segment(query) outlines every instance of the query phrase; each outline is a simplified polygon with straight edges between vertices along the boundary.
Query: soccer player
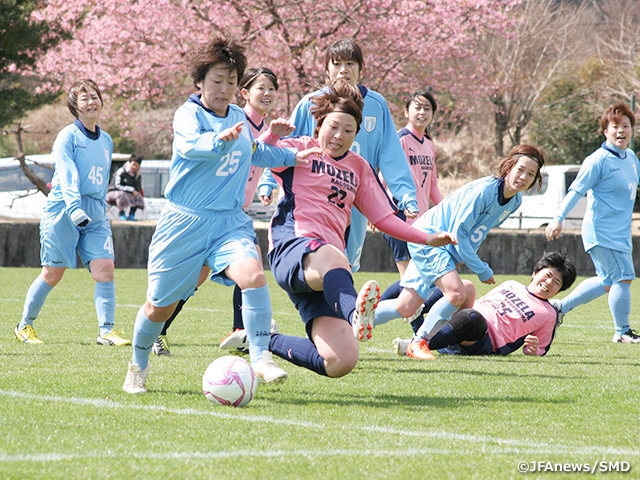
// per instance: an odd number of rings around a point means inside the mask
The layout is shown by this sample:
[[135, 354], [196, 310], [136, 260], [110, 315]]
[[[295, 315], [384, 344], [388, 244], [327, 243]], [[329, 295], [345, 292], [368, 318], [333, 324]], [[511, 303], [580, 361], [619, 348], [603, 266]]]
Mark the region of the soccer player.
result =
[[379, 287], [375, 281], [366, 282], [357, 294], [355, 289], [348, 259], [344, 253], [345, 236], [351, 217], [352, 208], [357, 207], [380, 230], [403, 240], [437, 246], [455, 242], [455, 237], [445, 232], [426, 233], [416, 230], [395, 216], [395, 208], [385, 193], [372, 167], [360, 156], [349, 150], [362, 122], [362, 100], [358, 90], [342, 80], [336, 80], [332, 85], [313, 97], [311, 111], [318, 123], [315, 136], [282, 139], [279, 144], [302, 150], [319, 146], [322, 153], [313, 156], [309, 165], [293, 168], [271, 168], [283, 185], [277, 211], [271, 221], [269, 236], [270, 241], [269, 262], [276, 282], [288, 293], [306, 325], [308, 339], [275, 333], [271, 337], [269, 348], [275, 355], [325, 376], [340, 377], [349, 373], [358, 362], [358, 341], [369, 340], [373, 315], [379, 296]]
[[[577, 277], [575, 266], [564, 250], [559, 252], [545, 252], [534, 266], [531, 282], [526, 286], [516, 281], [505, 282], [474, 302], [471, 308], [459, 310], [429, 341], [429, 348], [444, 354], [488, 355], [492, 354], [507, 355], [523, 347], [524, 355], [541, 356], [546, 355], [554, 338], [560, 318], [558, 312], [548, 301], [559, 292], [569, 289]], [[393, 341], [398, 355], [407, 355], [407, 347], [410, 341], [399, 339]], [[475, 298], [475, 287], [472, 282], [463, 279], [467, 292], [467, 298]], [[425, 307], [426, 312], [443, 294], [437, 288]]]
[[[398, 206], [408, 218], [416, 218], [419, 213], [415, 186], [401, 147], [387, 103], [382, 95], [358, 83], [365, 67], [364, 57], [361, 48], [351, 39], [340, 39], [330, 45], [325, 54], [324, 63], [329, 83], [340, 78], [359, 90], [364, 102], [361, 125], [351, 148], [356, 153], [369, 162], [376, 172], [381, 171], [393, 196], [398, 200]], [[358, 271], [360, 267], [360, 260], [366, 233], [367, 219], [355, 208], [352, 213], [347, 243], [347, 255], [351, 264], [352, 271]], [[323, 91], [318, 90], [302, 98], [293, 111], [290, 120], [296, 127], [293, 136], [314, 136], [316, 129], [316, 120], [311, 112], [313, 97], [319, 94]]]
[[[250, 129], [255, 139], [268, 129], [265, 118], [275, 105], [275, 101], [277, 97], [278, 83], [276, 73], [265, 67], [247, 69], [239, 82], [238, 91], [245, 103], [244, 110]], [[248, 347], [247, 335], [242, 320], [242, 297], [240, 287], [236, 284], [234, 288], [233, 299], [233, 330], [221, 341], [220, 348], [225, 349], [238, 349], [244, 352]], [[278, 186], [271, 173], [263, 174], [263, 168], [252, 164], [245, 190], [245, 198], [243, 207], [248, 207], [252, 202], [262, 176], [262, 191], [258, 193], [262, 202], [267, 207], [272, 201], [272, 190]], [[172, 316], [166, 321], [160, 334], [154, 343], [152, 350], [156, 355], [171, 355], [167, 335], [167, 330], [186, 302], [186, 300], [180, 300]], [[200, 278], [198, 286], [206, 280], [210, 269], [204, 265]], [[277, 324], [272, 319], [270, 330], [277, 330]], [[258, 253], [262, 257], [256, 237], [255, 242]]]
[[[431, 93], [425, 90], [420, 90], [412, 93], [406, 103], [404, 114], [408, 121], [407, 125], [398, 132], [399, 139], [405, 154], [416, 188], [419, 211], [424, 213], [429, 209], [431, 201], [436, 206], [443, 198], [438, 186], [437, 170], [435, 162], [436, 156], [435, 147], [427, 132], [429, 126], [437, 109], [437, 104]], [[400, 276], [402, 276], [409, 262], [410, 257], [407, 244], [383, 233], [383, 236], [391, 248]], [[395, 215], [412, 225], [415, 219], [407, 218], [400, 209]], [[398, 204], [398, 200], [394, 197], [394, 203]]]
[[588, 201], [582, 227], [582, 238], [585, 251], [590, 255], [596, 269], [596, 276], [583, 281], [566, 297], [557, 303], [560, 314], [564, 315], [578, 306], [594, 300], [608, 292], [608, 301], [615, 328], [613, 343], [640, 343], [640, 336], [630, 327], [629, 318], [631, 307], [631, 281], [636, 278], [632, 252], [631, 229], [632, 214], [638, 186], [640, 171], [640, 160], [628, 146], [632, 137], [635, 120], [634, 114], [626, 105], [619, 103], [607, 108], [598, 122], [607, 140], [598, 149], [584, 160], [576, 178], [572, 183], [554, 218], [545, 229], [546, 238], [550, 241], [558, 238], [561, 234], [563, 221], [582, 196], [587, 195]]
[[194, 293], [204, 264], [212, 270], [211, 279], [225, 285], [238, 284], [242, 290], [243, 318], [247, 330], [251, 363], [260, 380], [267, 383], [284, 381], [288, 375], [276, 365], [267, 349], [270, 335], [271, 303], [265, 275], [254, 242], [255, 235], [251, 218], [242, 211], [245, 187], [249, 174], [251, 163], [262, 166], [292, 165], [305, 162], [304, 157], [313, 152], [297, 152], [273, 147], [253, 140], [243, 109], [229, 103], [246, 66], [245, 49], [230, 38], [216, 37], [192, 51], [189, 57], [190, 75], [199, 93], [193, 95], [176, 111], [173, 124], [174, 138], [170, 176], [165, 193], [169, 201], [163, 210], [149, 248], [147, 300], [137, 313], [133, 342], [133, 354], [123, 387], [126, 392], [134, 394], [146, 392], [146, 380], [149, 373], [149, 357], [153, 343], [180, 300], [185, 300]]
[[436, 286], [445, 294], [431, 309], [424, 323], [407, 347], [407, 354], [413, 358], [425, 360], [433, 358], [428, 345], [438, 326], [449, 321], [454, 313], [460, 308], [472, 307], [472, 299], [467, 300], [466, 289], [456, 269], [462, 262], [486, 284], [495, 284], [492, 268], [478, 257], [477, 251], [490, 229], [499, 225], [520, 206], [522, 192], [541, 185], [540, 168], [545, 164], [546, 156], [543, 150], [524, 144], [513, 147], [507, 156], [500, 161], [495, 176], [484, 177], [467, 184], [455, 191], [425, 213], [414, 223], [414, 227], [429, 233], [439, 230], [447, 230], [456, 235], [459, 244], [440, 248], [414, 244], [408, 244], [412, 259], [399, 284], [403, 287], [397, 299], [380, 301], [375, 314], [375, 326], [398, 317], [412, 318]]
[[99, 86], [91, 79], [82, 79], [74, 82], [68, 91], [67, 106], [76, 120], [61, 130], [55, 140], [52, 149], [55, 165], [51, 191], [48, 196], [40, 224], [41, 256], [42, 272], [31, 285], [26, 296], [22, 318], [14, 332], [17, 339], [25, 343], [40, 344], [45, 342], [39, 339], [33, 327], [34, 322], [51, 290], [61, 281], [66, 268], [76, 268], [78, 254], [96, 282], [94, 297], [99, 326], [98, 344], [123, 346], [132, 344], [113, 330], [115, 313], [114, 258], [112, 234], [109, 220], [106, 214], [106, 200], [113, 149], [113, 142], [109, 134], [101, 129], [97, 124], [103, 109], [103, 101]]

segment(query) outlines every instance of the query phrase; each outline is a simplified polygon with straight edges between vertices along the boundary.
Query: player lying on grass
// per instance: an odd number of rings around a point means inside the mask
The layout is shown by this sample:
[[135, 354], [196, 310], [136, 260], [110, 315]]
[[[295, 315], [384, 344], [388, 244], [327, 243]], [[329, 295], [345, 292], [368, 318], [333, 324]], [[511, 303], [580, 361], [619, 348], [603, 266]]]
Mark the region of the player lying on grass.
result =
[[[566, 290], [572, 285], [576, 277], [576, 270], [572, 261], [565, 251], [544, 252], [535, 265], [530, 284], [526, 286], [516, 281], [507, 281], [473, 302], [472, 308], [464, 308], [455, 313], [452, 317], [429, 341], [429, 348], [444, 354], [487, 355], [493, 354], [507, 355], [522, 347], [525, 355], [542, 356], [547, 353], [554, 338], [559, 318], [557, 310], [548, 301], [559, 292]], [[393, 341], [398, 355], [407, 355], [407, 349], [410, 339], [404, 340], [399, 338]], [[425, 311], [429, 311], [431, 307], [443, 294], [437, 289], [425, 304]], [[467, 289], [467, 298], [475, 298], [475, 286], [469, 280], [463, 280]], [[415, 332], [419, 329], [424, 319], [421, 315], [411, 324]], [[431, 353], [431, 360], [437, 358]]]
[[349, 373], [358, 362], [358, 340], [365, 341], [369, 338], [374, 311], [379, 298], [379, 287], [375, 281], [366, 282], [358, 294], [355, 289], [349, 262], [345, 253], [345, 241], [351, 219], [352, 207], [356, 207], [380, 230], [405, 241], [440, 246], [455, 242], [455, 237], [447, 232], [423, 232], [413, 228], [395, 216], [395, 208], [379, 181], [372, 167], [362, 157], [349, 150], [361, 125], [363, 101], [358, 90], [341, 79], [313, 98], [311, 112], [318, 123], [313, 137], [283, 138], [277, 145], [305, 150], [319, 146], [322, 153], [309, 156], [310, 163], [296, 168], [278, 167], [271, 169], [281, 182], [283, 194], [278, 203], [278, 208], [271, 222], [269, 234], [270, 246], [268, 257], [275, 280], [290, 296], [305, 323], [308, 338], [272, 334], [269, 349], [277, 356], [322, 375], [338, 378]]

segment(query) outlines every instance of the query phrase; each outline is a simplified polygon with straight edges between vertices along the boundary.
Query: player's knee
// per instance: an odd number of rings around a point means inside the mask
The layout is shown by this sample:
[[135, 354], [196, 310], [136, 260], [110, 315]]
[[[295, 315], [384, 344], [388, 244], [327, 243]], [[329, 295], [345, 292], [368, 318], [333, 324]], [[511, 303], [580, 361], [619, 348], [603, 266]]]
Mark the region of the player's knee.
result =
[[334, 355], [328, 358], [325, 358], [325, 368], [327, 375], [332, 378], [339, 378], [345, 376], [353, 370], [357, 364], [358, 360], [358, 353], [357, 348], [353, 350], [349, 349]]
[[444, 293], [445, 298], [454, 306], [459, 308], [463, 305], [466, 299], [466, 290], [464, 287], [460, 289], [452, 289]]
[[473, 342], [482, 339], [487, 331], [487, 326], [486, 319], [477, 311], [473, 309], [464, 309], [455, 313], [452, 317], [449, 323], [453, 329], [456, 336], [460, 342], [465, 341], [469, 341]]

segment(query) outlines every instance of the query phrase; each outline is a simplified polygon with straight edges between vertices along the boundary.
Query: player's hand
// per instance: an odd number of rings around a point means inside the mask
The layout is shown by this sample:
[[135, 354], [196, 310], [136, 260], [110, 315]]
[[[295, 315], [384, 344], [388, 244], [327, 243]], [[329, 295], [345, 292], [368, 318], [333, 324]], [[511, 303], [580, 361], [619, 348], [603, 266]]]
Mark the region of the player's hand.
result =
[[496, 282], [493, 275], [487, 279], [483, 281], [481, 281], [481, 283], [491, 285], [496, 283]]
[[229, 128], [224, 130], [220, 133], [218, 138], [223, 141], [229, 141], [238, 139], [243, 127], [244, 122], [239, 122]]
[[270, 122], [270, 129], [272, 134], [281, 137], [286, 136], [294, 132], [296, 127], [286, 119], [282, 118], [278, 118]]
[[272, 203], [273, 199], [273, 195], [268, 195], [270, 196], [264, 195], [263, 195], [259, 197], [260, 200], [264, 206], [268, 206]]
[[368, 226], [374, 234], [378, 232], [379, 231], [375, 226], [374, 224], [369, 221], [368, 224]]
[[545, 235], [548, 241], [556, 240], [560, 235], [562, 231], [562, 223], [552, 220], [545, 229]]
[[457, 238], [453, 233], [441, 231], [436, 233], [427, 235], [426, 244], [432, 246], [438, 247], [447, 245], [452, 244], [456, 245], [458, 243]]
[[410, 211], [407, 209], [405, 209], [404, 212], [406, 218], [413, 219], [418, 217], [419, 213], [418, 211]]
[[539, 338], [533, 335], [527, 335], [524, 340], [523, 353], [526, 355], [534, 355], [537, 353], [539, 346]]
[[320, 147], [314, 147], [309, 149], [304, 150], [296, 152], [296, 165], [305, 165], [309, 164], [309, 160], [307, 160], [308, 157], [314, 155], [321, 155], [324, 153]]

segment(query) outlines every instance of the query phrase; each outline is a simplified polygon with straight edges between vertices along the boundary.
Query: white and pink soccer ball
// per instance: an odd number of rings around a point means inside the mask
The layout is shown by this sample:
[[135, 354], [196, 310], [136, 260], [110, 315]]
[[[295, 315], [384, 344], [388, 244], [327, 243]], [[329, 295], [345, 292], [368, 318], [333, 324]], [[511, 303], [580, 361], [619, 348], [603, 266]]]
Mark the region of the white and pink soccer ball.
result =
[[207, 368], [204, 373], [202, 382], [204, 395], [212, 404], [236, 407], [242, 407], [249, 403], [255, 394], [258, 382], [256, 374], [250, 364], [242, 358], [237, 356], [228, 355], [219, 358], [213, 361]]

